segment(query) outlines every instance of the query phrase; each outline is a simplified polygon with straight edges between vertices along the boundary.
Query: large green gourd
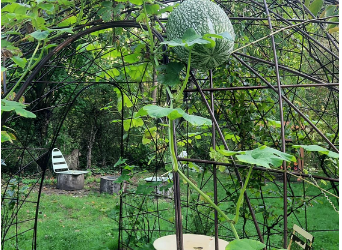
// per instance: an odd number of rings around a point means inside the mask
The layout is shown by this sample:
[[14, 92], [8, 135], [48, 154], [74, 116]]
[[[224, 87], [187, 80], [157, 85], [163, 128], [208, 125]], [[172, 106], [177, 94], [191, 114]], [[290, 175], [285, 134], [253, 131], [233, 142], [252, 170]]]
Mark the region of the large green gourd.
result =
[[[224, 11], [216, 4], [208, 0], [187, 0], [182, 3], [170, 14], [166, 27], [168, 40], [172, 40], [177, 38], [181, 38], [187, 29], [192, 28], [200, 35], [211, 33], [219, 34], [224, 32], [228, 32], [232, 36], [233, 40], [223, 39], [216, 39], [216, 44], [214, 48], [209, 48], [205, 45], [196, 44], [192, 50], [191, 55], [191, 67], [203, 70], [208, 70], [216, 67], [227, 61], [233, 49], [235, 35], [232, 24]], [[174, 47], [174, 51], [183, 61], [187, 62], [188, 58], [188, 50], [183, 47]]]

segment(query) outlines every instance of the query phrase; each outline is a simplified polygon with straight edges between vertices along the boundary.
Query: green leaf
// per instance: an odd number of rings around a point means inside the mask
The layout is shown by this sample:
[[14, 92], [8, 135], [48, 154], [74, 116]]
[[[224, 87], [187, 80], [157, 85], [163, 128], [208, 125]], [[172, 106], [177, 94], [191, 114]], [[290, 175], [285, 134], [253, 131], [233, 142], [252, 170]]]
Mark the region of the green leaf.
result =
[[24, 109], [17, 109], [15, 110], [17, 114], [23, 117], [30, 118], [36, 118], [36, 115], [33, 113]]
[[318, 13], [321, 9], [323, 5], [323, 0], [314, 0], [311, 4], [309, 8], [309, 9], [315, 17], [316, 16], [317, 16]]
[[10, 13], [15, 13], [17, 15], [25, 15], [28, 10], [29, 10], [30, 6], [26, 4], [16, 3], [10, 3], [12, 4], [8, 4], [1, 9], [1, 13], [9, 12]]
[[124, 56], [124, 60], [129, 63], [135, 63], [139, 61], [140, 60], [139, 55], [139, 54], [134, 53], [129, 55]]
[[226, 246], [225, 250], [258, 250], [264, 248], [266, 245], [258, 241], [249, 239], [236, 239], [232, 241]]
[[239, 151], [237, 152], [224, 150], [222, 149], [218, 150], [219, 153], [225, 156], [229, 156], [236, 155], [237, 159], [242, 162], [248, 163], [249, 164], [253, 164], [267, 168], [270, 168], [270, 165], [273, 165], [275, 167], [279, 167], [282, 163], [284, 161], [291, 162], [289, 161], [296, 162], [296, 158], [295, 157], [291, 155], [266, 146], [263, 146], [256, 149], [248, 151]]
[[307, 151], [312, 152], [319, 152], [319, 153], [327, 155], [329, 157], [335, 158], [339, 158], [339, 154], [322, 147], [318, 145], [294, 145], [291, 147], [296, 148], [302, 148]]
[[19, 67], [24, 68], [27, 62], [26, 58], [21, 58], [17, 56], [15, 56], [11, 57], [11, 58]]
[[59, 23], [57, 26], [61, 27], [66, 26], [70, 26], [76, 23], [77, 19], [77, 17], [76, 16], [72, 16], [68, 18]]
[[212, 121], [209, 119], [202, 117], [193, 115], [189, 115], [185, 113], [183, 114], [183, 118], [194, 126], [212, 126]]
[[189, 115], [185, 113], [182, 109], [178, 108], [174, 109], [169, 108], [165, 108], [155, 105], [146, 105], [138, 111], [137, 116], [143, 116], [148, 115], [153, 118], [158, 118], [167, 117], [171, 120], [174, 120], [178, 118], [182, 117], [193, 125], [196, 126], [206, 125], [211, 126], [212, 123], [210, 119], [205, 118], [193, 115]]
[[128, 1], [136, 5], [142, 5], [144, 1], [145, 0], [130, 0]]
[[121, 183], [125, 181], [127, 181], [131, 179], [131, 176], [129, 175], [130, 171], [128, 170], [124, 170], [119, 178], [118, 178], [113, 182], [116, 183]]
[[47, 38], [49, 36], [50, 32], [51, 31], [45, 30], [47, 31], [42, 31], [38, 30], [34, 32], [29, 34], [29, 35], [38, 40], [43, 40]]
[[216, 151], [223, 155], [228, 157], [231, 156], [238, 154], [240, 154], [244, 152], [242, 151], [230, 151], [222, 149], [220, 149]]
[[329, 157], [338, 159], [339, 158], [339, 154], [331, 151], [328, 151], [330, 152], [326, 155]]
[[1, 110], [4, 111], [8, 111], [8, 112], [13, 110], [19, 115], [28, 118], [36, 118], [36, 115], [33, 113], [24, 109], [26, 105], [23, 104], [18, 102], [5, 100], [6, 99], [2, 99], [1, 102]]
[[335, 5], [329, 5], [329, 7], [328, 5], [322, 13], [321, 17], [327, 17], [335, 15], [335, 9], [338, 7]]
[[186, 30], [182, 38], [177, 38], [170, 41], [165, 41], [160, 44], [167, 44], [171, 47], [179, 46], [186, 47], [191, 47], [196, 44], [210, 44], [211, 42], [202, 38], [202, 36], [196, 33], [196, 31], [192, 28], [190, 28]]
[[267, 118], [268, 124], [271, 126], [275, 126], [273, 127], [280, 128], [281, 126], [281, 122], [279, 121], [277, 121]]
[[[143, 116], [148, 115], [153, 118], [160, 118], [170, 116], [168, 115], [174, 111], [174, 109], [169, 108], [165, 108], [155, 105], [146, 105], [138, 111], [137, 115]], [[180, 115], [179, 117], [181, 117]]]
[[55, 10], [55, 5], [51, 3], [42, 3], [38, 4], [38, 7], [45, 10], [47, 13], [48, 14], [53, 14]]
[[277, 167], [281, 166], [282, 162], [284, 161], [291, 162], [289, 161], [295, 162], [296, 160], [297, 159], [293, 156], [288, 154], [266, 146], [263, 146], [256, 149], [248, 151], [244, 151], [245, 154], [241, 155], [237, 155], [237, 159], [242, 162], [248, 163], [249, 164], [253, 164], [265, 167], [266, 168], [270, 168], [270, 165]]
[[140, 13], [140, 14], [136, 19], [137, 22], [147, 22], [148, 20], [148, 18], [144, 12]]
[[176, 62], [172, 62], [166, 65], [162, 65], [157, 68], [158, 73], [157, 80], [162, 84], [170, 86], [175, 86], [181, 83], [180, 78], [179, 80], [179, 75], [181, 71], [184, 67], [184, 64]]
[[190, 28], [186, 30], [182, 38], [183, 42], [185, 42], [189, 47], [194, 45], [197, 44], [208, 44], [211, 42], [202, 38], [202, 36], [198, 34], [197, 33], [194, 29]]
[[330, 34], [334, 33], [339, 31], [339, 26], [334, 26], [336, 27], [331, 28], [328, 30]]
[[115, 77], [120, 75], [120, 71], [115, 68], [111, 69], [107, 69], [109, 70], [105, 71], [106, 75], [106, 79], [115, 78]]
[[158, 12], [160, 8], [161, 7], [157, 4], [147, 4], [145, 5], [147, 14], [154, 15], [158, 14]]
[[50, 29], [49, 30], [50, 32], [57, 31], [59, 34], [67, 32], [65, 33], [74, 33], [73, 29], [70, 27], [66, 27], [68, 28], [64, 28], [56, 29], [58, 28]]
[[305, 0], [304, 6], [305, 5], [307, 7], [311, 6], [310, 5], [310, 0]]
[[13, 134], [6, 131], [1, 131], [1, 143], [3, 142], [10, 141], [12, 143], [14, 142], [11, 140], [15, 140], [16, 138]]
[[123, 124], [125, 132], [126, 131], [127, 131], [131, 128], [136, 127], [140, 127], [144, 125], [144, 123], [142, 119], [140, 118], [136, 118], [134, 119], [130, 119], [124, 120]]
[[172, 12], [172, 11], [174, 7], [175, 6], [167, 6], [167, 7], [160, 9], [157, 14], [161, 14], [167, 12]]
[[118, 161], [115, 163], [114, 168], [123, 164], [127, 161], [127, 159], [123, 159], [121, 156]]

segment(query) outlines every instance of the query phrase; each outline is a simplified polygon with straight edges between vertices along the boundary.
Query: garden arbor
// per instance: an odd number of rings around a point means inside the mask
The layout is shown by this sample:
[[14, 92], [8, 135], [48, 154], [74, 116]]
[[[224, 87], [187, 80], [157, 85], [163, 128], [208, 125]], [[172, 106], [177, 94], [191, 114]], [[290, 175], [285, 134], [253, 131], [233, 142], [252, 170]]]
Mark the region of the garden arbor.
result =
[[[316, 224], [311, 223], [309, 205], [319, 199], [331, 207], [333, 219], [337, 210], [335, 198], [318, 189], [309, 190], [305, 181], [296, 181], [299, 177], [317, 184], [321, 180], [328, 182], [326, 190], [338, 196], [338, 172], [336, 160], [318, 152], [295, 149], [291, 145], [320, 145], [334, 152], [338, 151], [338, 41], [333, 30], [338, 24], [334, 15], [337, 3], [328, 1], [320, 8], [297, 1], [215, 1], [228, 13], [236, 34], [235, 50], [226, 64], [205, 73], [193, 68], [183, 99], [183, 108], [186, 112], [211, 119], [214, 126], [201, 128], [189, 125], [183, 118], [174, 122], [178, 153], [186, 150], [188, 157], [180, 159], [188, 176], [195, 178], [191, 170], [195, 169], [197, 186], [204, 190], [229, 213], [233, 213], [238, 195], [246, 175], [246, 166], [240, 162], [228, 161], [213, 153], [209, 154], [210, 148], [224, 148], [236, 151], [251, 150], [263, 144], [297, 156], [299, 165], [284, 165], [281, 169], [254, 168], [250, 187], [245, 194], [238, 231], [241, 238], [252, 238], [265, 242], [268, 248], [287, 246], [288, 232], [295, 223], [312, 233], [322, 235], [338, 228], [319, 228], [319, 215]], [[13, 144], [6, 142], [2, 146], [3, 171], [10, 172], [2, 180], [2, 246], [21, 245], [21, 235], [32, 235], [32, 249], [40, 248], [36, 244], [40, 196], [45, 175], [52, 166], [49, 162], [51, 150], [71, 136], [67, 130], [78, 119], [85, 120], [83, 129], [89, 131], [87, 154], [101, 145], [96, 139], [102, 131], [108, 133], [111, 154], [101, 157], [113, 166], [119, 157], [128, 159], [127, 164], [149, 169], [156, 176], [166, 171], [169, 160], [166, 149], [168, 145], [164, 119], [155, 120], [139, 117], [135, 113], [147, 103], [163, 105], [169, 101], [164, 85], [159, 84], [161, 72], [151, 60], [151, 44], [147, 24], [135, 22], [142, 5], [122, 4], [119, 9], [112, 8], [111, 20], [106, 20], [104, 12], [93, 13], [90, 0], [82, 8], [90, 10], [84, 18], [84, 24], [74, 27], [74, 34], [57, 37], [53, 41], [57, 46], [50, 49], [15, 91], [14, 101], [24, 98], [27, 108], [37, 116], [34, 120], [3, 113], [2, 124], [15, 130], [16, 139]], [[175, 188], [175, 198], [155, 197], [150, 187], [137, 182], [130, 185], [126, 193], [121, 196], [118, 209], [113, 211], [120, 229], [119, 240], [120, 248], [134, 249], [153, 242], [157, 237], [180, 232], [207, 234], [230, 241], [234, 238], [230, 230], [213, 210], [187, 185]], [[20, 68], [6, 59], [3, 64], [8, 68], [4, 82], [3, 98], [13, 99], [8, 94], [21, 76]], [[152, 12], [150, 21], [156, 49], [165, 38], [165, 17]], [[164, 45], [158, 52], [158, 60], [164, 65], [178, 60]], [[28, 206], [36, 210], [35, 216], [25, 221], [20, 220], [21, 209]], [[36, 178], [36, 184], [28, 187], [21, 182], [25, 172]], [[135, 172], [123, 164], [121, 171], [123, 175], [134, 176]], [[33, 53], [32, 43], [22, 45], [27, 54]], [[172, 219], [167, 213], [171, 205], [177, 212]], [[114, 121], [111, 130], [102, 124]], [[184, 68], [180, 73], [180, 79], [184, 78]], [[164, 5], [177, 2], [165, 0]], [[73, 136], [82, 138], [81, 131]], [[96, 21], [99, 16], [107, 22]], [[39, 190], [38, 195], [33, 192], [37, 186]], [[183, 215], [182, 224], [177, 216]]]

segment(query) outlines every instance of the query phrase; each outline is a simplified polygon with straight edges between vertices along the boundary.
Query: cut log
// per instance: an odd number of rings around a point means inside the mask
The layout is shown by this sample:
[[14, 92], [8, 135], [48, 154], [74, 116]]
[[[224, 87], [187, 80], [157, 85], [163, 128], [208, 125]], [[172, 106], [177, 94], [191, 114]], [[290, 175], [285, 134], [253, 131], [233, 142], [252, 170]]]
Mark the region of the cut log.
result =
[[119, 177], [117, 176], [103, 176], [102, 178], [101, 176], [100, 187], [100, 193], [106, 193], [111, 194], [115, 193], [118, 194], [120, 190], [120, 184], [118, 183], [114, 183], [114, 181]]
[[57, 188], [59, 189], [71, 191], [69, 190], [80, 190], [84, 188], [84, 174], [57, 174]]

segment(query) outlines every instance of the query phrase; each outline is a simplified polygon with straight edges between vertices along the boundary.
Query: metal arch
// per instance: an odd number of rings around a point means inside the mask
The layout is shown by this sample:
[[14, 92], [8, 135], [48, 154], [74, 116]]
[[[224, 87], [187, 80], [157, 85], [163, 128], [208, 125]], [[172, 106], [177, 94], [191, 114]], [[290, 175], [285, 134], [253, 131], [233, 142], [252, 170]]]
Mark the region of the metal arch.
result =
[[[141, 28], [145, 30], [148, 30], [146, 26], [138, 23], [134, 21], [112, 21], [114, 22], [103, 23], [87, 29], [76, 34], [70, 37], [56, 47], [47, 55], [43, 58], [20, 88], [14, 99], [16, 101], [18, 101], [37, 74], [39, 73], [41, 69], [50, 58], [58, 52], [73, 42], [90, 33], [104, 29], [117, 27], [126, 28]], [[163, 36], [158, 32], [155, 29], [151, 29], [153, 34], [160, 42], [164, 41]], [[164, 54], [163, 59], [166, 64], [167, 58]], [[163, 46], [164, 51], [166, 48], [166, 46]]]

